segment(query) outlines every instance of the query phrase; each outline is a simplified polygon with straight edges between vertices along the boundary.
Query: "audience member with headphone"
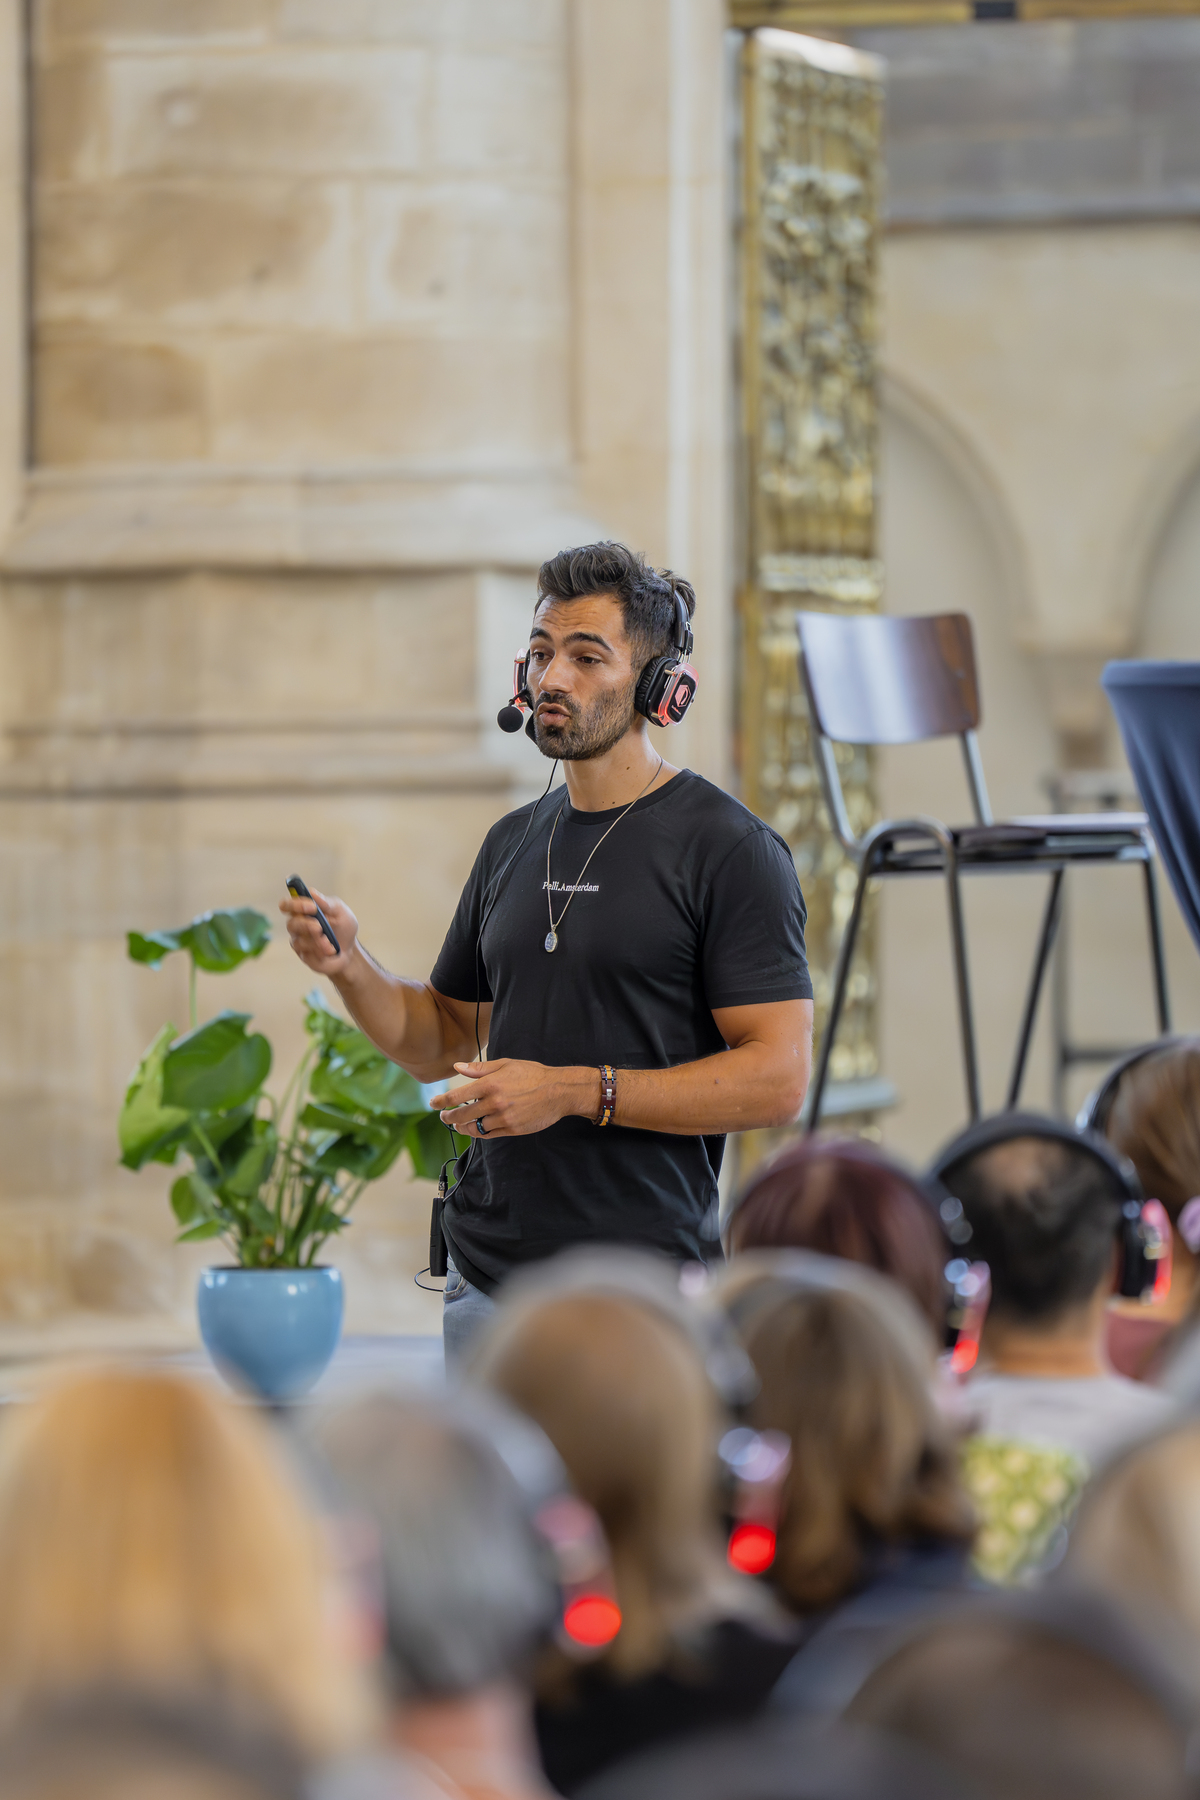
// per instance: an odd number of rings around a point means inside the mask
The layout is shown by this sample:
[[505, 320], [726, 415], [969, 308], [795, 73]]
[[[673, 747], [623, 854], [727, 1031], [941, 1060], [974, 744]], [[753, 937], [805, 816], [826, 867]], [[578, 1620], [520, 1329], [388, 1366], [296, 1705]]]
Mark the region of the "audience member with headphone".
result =
[[1100, 1133], [1135, 1166], [1143, 1191], [1163, 1205], [1171, 1227], [1171, 1278], [1169, 1292], [1149, 1306], [1117, 1305], [1109, 1315], [1106, 1349], [1111, 1366], [1135, 1379], [1167, 1385], [1167, 1373], [1185, 1351], [1192, 1359], [1200, 1317], [1200, 1112], [1200, 1039], [1192, 1037], [1159, 1038], [1121, 1057], [1083, 1105], [1076, 1122], [1079, 1127]]
[[1158, 1202], [1145, 1202], [1133, 1165], [1102, 1137], [1035, 1114], [1007, 1113], [975, 1125], [944, 1148], [929, 1171], [961, 1204], [970, 1235], [963, 1253], [989, 1266], [992, 1298], [982, 1331], [979, 1361], [967, 1387], [980, 1432], [994, 1438], [1047, 1446], [1071, 1453], [1093, 1470], [1131, 1442], [1167, 1423], [1174, 1404], [1163, 1393], [1110, 1372], [1104, 1353], [1106, 1311], [1112, 1296], [1151, 1296], [1169, 1244], [1169, 1226]]
[[[565, 789], [507, 815], [488, 833], [428, 982], [389, 975], [361, 946], [356, 918], [342, 902], [321, 895], [281, 901], [294, 949], [307, 966], [331, 978], [353, 1017], [381, 1050], [424, 1082], [464, 1076], [463, 1084], [434, 1098], [445, 1120], [472, 1140], [431, 1237], [431, 1270], [439, 1272], [442, 1232], [449, 1255], [443, 1323], [448, 1354], [457, 1355], [508, 1271], [578, 1242], [630, 1243], [692, 1261], [716, 1240], [717, 1181], [725, 1132], [784, 1124], [797, 1117], [808, 1083], [812, 1006], [804, 943], [805, 907], [786, 843], [736, 800], [694, 773], [668, 764], [647, 730], [680, 721], [693, 698], [691, 585], [616, 543], [563, 551], [542, 565], [528, 650], [517, 658], [514, 702], [499, 717], [505, 730], [524, 726], [544, 756], [564, 766]], [[339, 947], [321, 930], [319, 901]]]
[[376, 1755], [332, 1766], [317, 1786], [314, 1800], [552, 1800], [538, 1764], [532, 1721], [532, 1689], [538, 1661], [553, 1649], [584, 1661], [597, 1654], [588, 1624], [596, 1609], [616, 1615], [608, 1636], [620, 1627], [607, 1548], [596, 1514], [574, 1494], [560, 1458], [536, 1425], [491, 1396], [379, 1392], [317, 1414], [304, 1441], [342, 1556], [343, 1584], [358, 1642], [377, 1652], [386, 1717], [384, 1741]]

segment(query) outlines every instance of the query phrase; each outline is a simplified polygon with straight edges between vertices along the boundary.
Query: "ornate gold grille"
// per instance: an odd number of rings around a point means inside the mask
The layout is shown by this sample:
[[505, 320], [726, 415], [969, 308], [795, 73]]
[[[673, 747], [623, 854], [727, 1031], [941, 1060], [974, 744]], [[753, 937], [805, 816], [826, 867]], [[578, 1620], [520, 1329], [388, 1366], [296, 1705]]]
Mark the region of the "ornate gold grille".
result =
[[[856, 875], [832, 830], [819, 790], [799, 672], [794, 615], [799, 607], [854, 612], [879, 608], [883, 573], [875, 555], [877, 459], [877, 258], [883, 87], [879, 61], [839, 46], [768, 29], [747, 32], [742, 45], [741, 386], [743, 413], [743, 581], [741, 589], [740, 755], [743, 798], [792, 845], [807, 900], [818, 1036], [824, 1027], [840, 935], [850, 908]], [[869, 1079], [878, 1073], [875, 930], [870, 910], [860, 940], [831, 1073], [835, 1082]], [[847, 746], [838, 751], [852, 824], [859, 833], [877, 818], [872, 755]]]

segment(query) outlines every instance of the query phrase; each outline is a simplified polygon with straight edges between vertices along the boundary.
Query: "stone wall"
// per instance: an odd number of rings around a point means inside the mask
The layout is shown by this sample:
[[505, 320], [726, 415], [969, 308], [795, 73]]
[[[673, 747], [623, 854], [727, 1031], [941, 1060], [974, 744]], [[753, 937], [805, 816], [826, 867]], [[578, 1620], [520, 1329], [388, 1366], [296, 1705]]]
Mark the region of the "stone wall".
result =
[[[352, 898], [375, 952], [399, 968], [428, 970], [482, 831], [520, 793], [530, 765], [489, 727], [526, 625], [533, 569], [547, 550], [596, 528], [568, 504], [570, 440], [565, 6], [558, 0], [504, 8], [90, 3], [50, 0], [34, 8], [31, 455], [4, 588], [0, 821], [4, 883], [0, 1311], [13, 1341], [76, 1332], [188, 1333], [194, 1255], [171, 1251], [163, 1169], [132, 1175], [115, 1167], [114, 1115], [128, 1071], [163, 1018], [186, 1019], [182, 969], [133, 970], [122, 957], [126, 929], [179, 923], [209, 905], [253, 903], [271, 914], [289, 871]], [[429, 1189], [397, 1172], [363, 1203], [363, 1224], [345, 1244], [352, 1324], [399, 1326], [437, 1320], [410, 1280], [422, 1261]], [[298, 1055], [305, 975], [280, 942], [231, 979], [201, 978], [202, 1009], [243, 1005], [273, 1037], [281, 1074]]]
[[37, 461], [56, 465], [171, 460], [299, 466], [377, 460], [474, 469], [563, 467], [569, 452], [565, 0], [528, 0], [516, 5], [374, 5], [166, 0], [159, 6], [49, 0], [36, 7], [35, 445]]
[[[193, 1332], [190, 1289], [203, 1253], [172, 1249], [166, 1170], [117, 1168], [114, 1120], [129, 1069], [164, 1018], [187, 1019], [183, 969], [134, 969], [123, 956], [127, 929], [179, 924], [207, 906], [251, 903], [270, 913], [291, 870], [348, 898], [375, 953], [395, 968], [427, 972], [485, 828], [545, 778], [536, 751], [495, 731], [544, 555], [603, 533], [626, 536], [698, 580], [707, 712], [676, 738], [678, 758], [717, 775], [729, 767], [724, 335], [720, 7], [625, 0], [237, 0], [33, 0], [30, 43], [17, 0], [0, 0], [0, 84], [16, 98], [29, 51], [32, 162], [24, 161], [18, 108], [0, 113], [0, 248], [30, 242], [29, 316], [18, 256], [0, 265], [0, 532], [5, 529], [0, 596], [0, 1222], [0, 1352], [77, 1343], [182, 1340]], [[358, 1226], [340, 1245], [352, 1329], [436, 1329], [439, 1308], [411, 1285], [424, 1260], [430, 1188], [397, 1171], [361, 1202]], [[255, 1013], [285, 1074], [299, 1050], [306, 975], [279, 941], [231, 978], [201, 978], [201, 1013], [231, 1004]]]
[[[1195, 218], [1200, 190], [1200, 20], [1154, 20], [869, 32], [861, 40], [889, 58], [891, 231], [884, 253], [885, 448], [882, 544], [890, 609], [905, 612], [963, 609], [972, 616], [982, 657], [982, 752], [997, 812], [1042, 812], [1055, 768], [1121, 765], [1121, 749], [1097, 679], [1105, 661], [1119, 655], [1196, 656], [1200, 615], [1200, 362], [1192, 323], [1200, 295]], [[954, 1047], [955, 1016], [941, 896], [917, 886], [887, 894], [883, 917], [884, 1068], [900, 1073], [901, 1105], [885, 1129], [899, 1146], [918, 1156], [953, 1129], [962, 1088]], [[1070, 876], [1072, 1033], [1078, 1041], [1133, 1044], [1154, 1034], [1154, 1018], [1139, 882], [1119, 869]], [[1038, 925], [1042, 882], [989, 879], [969, 883], [967, 912], [987, 1104], [1001, 1103]], [[885, 753], [881, 777], [887, 810], [962, 815], [963, 779], [950, 745]], [[1163, 897], [1176, 1028], [1200, 1030], [1200, 961], [1168, 891]], [[1037, 1104], [1050, 1097], [1046, 1005], [1025, 1092]], [[1075, 1070], [1068, 1097], [1076, 1104], [1100, 1070]]]

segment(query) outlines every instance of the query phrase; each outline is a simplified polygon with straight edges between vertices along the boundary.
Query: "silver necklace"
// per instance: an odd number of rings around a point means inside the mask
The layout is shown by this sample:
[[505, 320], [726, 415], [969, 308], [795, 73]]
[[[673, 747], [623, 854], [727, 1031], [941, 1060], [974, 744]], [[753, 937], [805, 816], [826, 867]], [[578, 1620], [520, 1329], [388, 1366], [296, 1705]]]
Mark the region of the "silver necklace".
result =
[[627, 805], [602, 835], [589, 854], [556, 921], [553, 914], [550, 866], [550, 855], [555, 830], [567, 803], [565, 799], [555, 818], [548, 841], [546, 864], [546, 885], [550, 929], [544, 940], [544, 947], [547, 953], [556, 951], [558, 940], [558, 930], [594, 856], [607, 837], [656, 781], [664, 765], [664, 760], [660, 755], [658, 767], [650, 780], [637, 796]]

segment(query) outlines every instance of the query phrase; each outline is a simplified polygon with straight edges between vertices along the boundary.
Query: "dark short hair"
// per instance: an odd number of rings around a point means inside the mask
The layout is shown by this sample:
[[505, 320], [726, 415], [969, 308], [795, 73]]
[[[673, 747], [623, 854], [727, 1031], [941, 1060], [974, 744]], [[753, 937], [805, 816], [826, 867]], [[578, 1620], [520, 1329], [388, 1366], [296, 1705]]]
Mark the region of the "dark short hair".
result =
[[1028, 1321], [1048, 1320], [1091, 1298], [1108, 1276], [1122, 1204], [1127, 1197], [1116, 1174], [1083, 1144], [1076, 1147], [1058, 1140], [1021, 1136], [969, 1154], [942, 1174], [943, 1183], [961, 1203], [972, 1229], [971, 1254], [989, 1265], [994, 1309]]
[[694, 615], [696, 600], [691, 584], [668, 569], [655, 569], [647, 563], [644, 555], [614, 541], [603, 541], [594, 544], [565, 549], [543, 563], [538, 574], [538, 599], [566, 602], [600, 594], [611, 594], [623, 608], [625, 632], [632, 649], [635, 668], [669, 652], [675, 636], [676, 613], [675, 596], [683, 600], [689, 619]]
[[900, 1165], [860, 1140], [809, 1139], [790, 1145], [755, 1174], [729, 1220], [729, 1248], [735, 1253], [762, 1248], [807, 1249], [870, 1266], [895, 1279], [915, 1300], [941, 1338], [945, 1323], [946, 1299], [944, 1268], [950, 1253], [932, 1203], [915, 1178]]

